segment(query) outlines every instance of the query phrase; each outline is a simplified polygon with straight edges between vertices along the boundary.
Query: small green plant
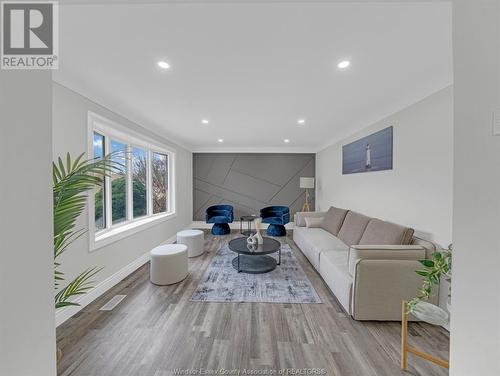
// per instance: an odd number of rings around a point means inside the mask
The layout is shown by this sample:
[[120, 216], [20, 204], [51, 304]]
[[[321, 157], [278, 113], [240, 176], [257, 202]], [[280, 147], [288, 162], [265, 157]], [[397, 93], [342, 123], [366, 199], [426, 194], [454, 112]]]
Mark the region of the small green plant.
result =
[[[112, 156], [108, 155], [103, 158], [86, 160], [83, 159], [84, 154], [79, 155], [74, 162], [68, 152], [65, 162], [60, 158], [53, 165], [53, 209], [54, 231], [54, 270], [55, 288], [57, 289], [64, 279], [64, 273], [59, 270], [60, 265], [59, 258], [68, 247], [85, 233], [87, 229], [75, 229], [77, 220], [84, 210], [87, 202], [87, 192], [102, 185], [104, 177], [115, 171], [119, 171], [122, 165], [113, 160]], [[92, 286], [92, 278], [102, 269], [90, 268], [79, 275], [65, 286], [59, 290], [55, 296], [55, 309], [70, 306], [79, 306], [77, 302], [71, 301], [74, 296], [85, 294]]]
[[424, 268], [415, 272], [421, 276], [422, 276], [422, 286], [417, 297], [413, 298], [408, 304], [408, 312], [413, 312], [417, 304], [421, 301], [427, 301], [432, 293], [433, 286], [438, 285], [441, 279], [445, 277], [445, 280], [451, 281], [452, 246], [451, 243], [446, 250], [437, 251], [432, 254], [431, 259], [418, 260]]

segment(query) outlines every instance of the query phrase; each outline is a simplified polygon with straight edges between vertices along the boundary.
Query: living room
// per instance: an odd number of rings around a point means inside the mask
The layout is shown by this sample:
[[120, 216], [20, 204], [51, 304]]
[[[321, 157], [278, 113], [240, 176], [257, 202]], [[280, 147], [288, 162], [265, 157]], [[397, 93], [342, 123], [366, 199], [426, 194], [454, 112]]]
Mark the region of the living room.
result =
[[[246, 1], [111, 0], [86, 2], [69, 0], [38, 3], [2, 2], [2, 68], [0, 72], [0, 107], [2, 151], [2, 237], [5, 241], [0, 273], [0, 374], [19, 376], [260, 374], [265, 375], [495, 375], [500, 373], [500, 282], [498, 276], [500, 202], [494, 195], [500, 182], [499, 43], [500, 4], [496, 1]], [[14, 52], [22, 43], [47, 45], [52, 41], [49, 61], [42, 52]], [[24, 38], [13, 37], [22, 12], [29, 25]]]

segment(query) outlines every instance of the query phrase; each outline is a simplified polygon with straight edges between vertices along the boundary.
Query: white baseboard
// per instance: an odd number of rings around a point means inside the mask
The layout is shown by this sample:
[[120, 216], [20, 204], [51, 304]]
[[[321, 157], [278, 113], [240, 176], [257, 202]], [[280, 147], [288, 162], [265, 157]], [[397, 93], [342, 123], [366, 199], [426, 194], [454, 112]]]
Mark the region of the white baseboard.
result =
[[[125, 278], [134, 272], [150, 260], [150, 252], [148, 251], [132, 262], [101, 282], [93, 288], [86, 294], [81, 296], [74, 301], [81, 305], [77, 306], [71, 306], [60, 309], [56, 311], [56, 326], [60, 325], [105, 293]], [[172, 243], [176, 241], [176, 236], [173, 236], [163, 243], [164, 244]]]
[[[190, 224], [192, 228], [204, 229], [208, 229], [212, 228], [213, 224], [204, 222], [205, 221], [194, 221]], [[229, 225], [231, 229], [238, 230], [240, 229], [240, 221], [235, 221], [229, 224]], [[294, 222], [290, 222], [285, 225], [285, 229], [292, 230], [294, 226]], [[261, 224], [262, 229], [267, 229], [269, 225], [265, 223]], [[243, 222], [243, 229], [246, 229], [247, 224]], [[254, 228], [253, 225], [252, 228]]]

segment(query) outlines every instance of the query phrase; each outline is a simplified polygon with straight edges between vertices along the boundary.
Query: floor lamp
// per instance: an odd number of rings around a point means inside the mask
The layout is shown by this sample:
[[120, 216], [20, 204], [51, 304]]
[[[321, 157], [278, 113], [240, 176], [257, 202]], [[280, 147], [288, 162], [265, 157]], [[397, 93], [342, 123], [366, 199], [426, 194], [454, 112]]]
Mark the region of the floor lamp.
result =
[[306, 190], [306, 193], [305, 202], [302, 208], [302, 211], [310, 211], [309, 196], [309, 189], [314, 189], [315, 179], [311, 177], [300, 177], [300, 188]]

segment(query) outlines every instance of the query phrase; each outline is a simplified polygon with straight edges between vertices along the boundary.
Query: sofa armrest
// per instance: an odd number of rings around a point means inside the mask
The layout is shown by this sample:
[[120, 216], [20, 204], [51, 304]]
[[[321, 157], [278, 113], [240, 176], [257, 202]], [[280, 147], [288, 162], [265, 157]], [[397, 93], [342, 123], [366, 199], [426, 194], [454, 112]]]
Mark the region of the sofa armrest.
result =
[[349, 275], [354, 276], [356, 264], [359, 260], [367, 259], [372, 260], [418, 260], [426, 258], [426, 251], [423, 246], [413, 245], [355, 245], [350, 247], [348, 257]]
[[326, 216], [326, 212], [296, 212], [295, 217], [295, 226], [300, 227], [304, 227], [306, 226], [305, 219], [306, 217], [319, 218]]
[[[356, 262], [355, 269], [353, 287], [351, 298], [351, 314], [355, 320], [401, 321], [401, 301], [404, 300], [408, 301], [417, 296], [422, 283], [421, 277], [414, 272], [422, 267], [417, 260], [403, 260], [361, 259]], [[433, 293], [429, 300], [430, 303], [436, 304], [438, 300], [438, 294], [439, 288], [435, 288]]]

